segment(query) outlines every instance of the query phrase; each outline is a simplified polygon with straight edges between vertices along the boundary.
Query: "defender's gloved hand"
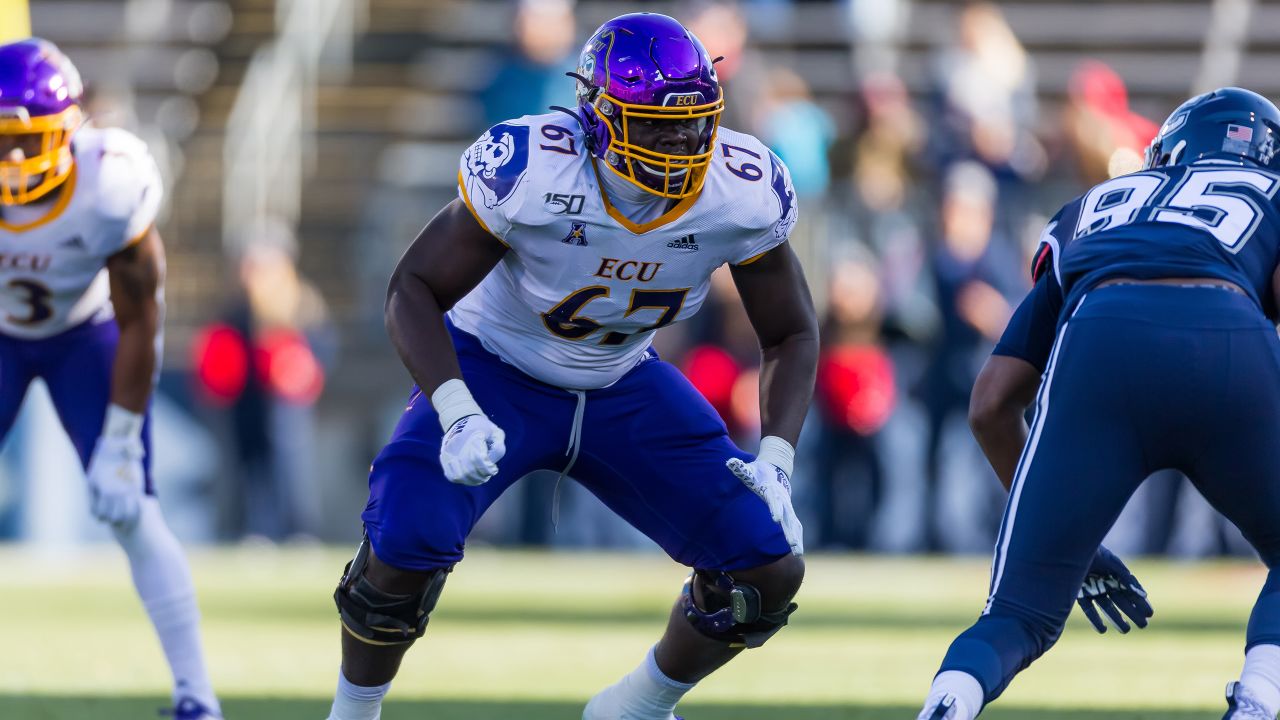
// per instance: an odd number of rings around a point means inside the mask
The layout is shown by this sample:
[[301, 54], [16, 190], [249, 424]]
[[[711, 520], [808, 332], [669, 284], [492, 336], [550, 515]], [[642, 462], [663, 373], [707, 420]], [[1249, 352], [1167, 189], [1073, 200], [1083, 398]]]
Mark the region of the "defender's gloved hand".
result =
[[793, 468], [794, 450], [786, 440], [773, 436], [767, 436], [761, 440], [760, 451], [755, 461], [748, 463], [735, 457], [727, 461], [727, 468], [767, 504], [772, 519], [781, 525], [785, 537], [794, 555], [803, 555], [803, 529], [792, 504], [789, 477]]
[[467, 415], [456, 421], [445, 434], [441, 444], [440, 461], [446, 476], [451, 482], [478, 487], [498, 473], [497, 463], [505, 453], [505, 433], [483, 414]]
[[141, 415], [112, 404], [108, 408], [103, 431], [96, 444], [87, 469], [87, 478], [90, 489], [90, 509], [95, 518], [119, 528], [127, 528], [137, 521], [145, 488], [145, 475], [143, 466], [144, 448], [141, 438], [143, 419]]
[[444, 434], [441, 444], [440, 461], [446, 477], [452, 482], [472, 486], [482, 485], [498, 473], [497, 462], [505, 455], [505, 433], [485, 416], [462, 380], [452, 379], [442, 384], [431, 396], [432, 403], [438, 414]]
[[1098, 633], [1105, 633], [1107, 628], [1098, 611], [1100, 607], [1107, 621], [1121, 633], [1127, 633], [1132, 629], [1125, 616], [1140, 628], [1145, 628], [1154, 611], [1147, 599], [1147, 593], [1120, 559], [1104, 547], [1100, 546], [1093, 560], [1077, 598], [1077, 603]]

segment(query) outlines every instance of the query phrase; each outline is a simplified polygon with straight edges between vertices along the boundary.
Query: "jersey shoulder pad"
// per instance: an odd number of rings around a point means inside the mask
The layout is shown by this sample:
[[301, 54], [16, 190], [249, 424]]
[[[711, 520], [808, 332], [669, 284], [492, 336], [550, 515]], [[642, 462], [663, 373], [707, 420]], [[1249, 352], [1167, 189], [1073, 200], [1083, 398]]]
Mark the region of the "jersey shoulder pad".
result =
[[114, 128], [97, 130], [101, 137], [98, 148], [97, 177], [93, 179], [93, 190], [97, 199], [98, 210], [105, 217], [124, 220], [131, 219], [143, 205], [152, 204], [158, 205], [164, 189], [156, 162], [144, 142], [126, 130]]
[[112, 251], [139, 239], [155, 222], [160, 210], [164, 194], [163, 182], [158, 166], [145, 143], [130, 132], [117, 128], [90, 128], [81, 129], [77, 137], [87, 133], [85, 147], [77, 152], [78, 171], [87, 174], [77, 180], [91, 196], [96, 216], [111, 229], [104, 239], [107, 251]]
[[773, 227], [774, 234], [780, 240], [787, 240], [798, 218], [798, 202], [789, 171], [779, 157], [770, 150], [769, 155], [771, 163], [771, 189], [778, 204], [778, 212]]
[[474, 207], [493, 210], [516, 199], [529, 167], [530, 126], [525, 117], [496, 124], [479, 137], [462, 155], [459, 172], [459, 183]]
[[1049, 220], [1039, 236], [1031, 265], [1031, 277], [1033, 282], [1037, 281], [1047, 272], [1052, 270], [1055, 278], [1061, 282], [1059, 269], [1061, 254], [1072, 241], [1079, 216], [1081, 203], [1086, 196], [1082, 194], [1065, 205]]
[[551, 180], [579, 170], [585, 151], [583, 133], [572, 119], [557, 113], [525, 116], [494, 125], [462, 154], [459, 171], [459, 194], [484, 227], [503, 240], [513, 224], [518, 224], [517, 215], [529, 195], [541, 196], [544, 186], [555, 185]]
[[716, 147], [712, 160], [712, 171], [722, 175], [723, 199], [738, 206], [732, 215], [737, 217], [748, 237], [745, 255], [733, 261], [737, 264], [749, 260], [788, 240], [798, 218], [799, 204], [789, 171], [782, 159], [760, 140], [751, 135], [722, 127], [718, 132]]

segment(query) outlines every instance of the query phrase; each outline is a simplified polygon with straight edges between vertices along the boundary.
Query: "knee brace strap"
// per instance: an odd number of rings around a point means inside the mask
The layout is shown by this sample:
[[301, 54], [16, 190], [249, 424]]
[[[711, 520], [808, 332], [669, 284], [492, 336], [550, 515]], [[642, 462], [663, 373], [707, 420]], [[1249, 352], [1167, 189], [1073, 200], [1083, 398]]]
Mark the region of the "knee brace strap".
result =
[[[695, 570], [685, 582], [682, 600], [685, 617], [695, 629], [707, 637], [747, 648], [759, 647], [788, 623], [789, 616], [799, 607], [790, 601], [784, 609], [777, 611], [765, 611], [759, 591], [750, 584], [736, 582], [727, 572]], [[702, 588], [704, 600], [709, 607], [705, 609], [699, 606], [694, 595], [694, 582]]]
[[362, 543], [354, 559], [347, 564], [344, 575], [335, 591], [334, 597], [343, 625], [354, 636], [371, 644], [388, 645], [411, 643], [424, 634], [429, 618], [442, 592], [449, 568], [439, 569], [431, 574], [424, 589], [418, 593], [407, 595], [391, 594], [378, 589], [363, 576], [368, 561], [369, 543], [367, 537]]

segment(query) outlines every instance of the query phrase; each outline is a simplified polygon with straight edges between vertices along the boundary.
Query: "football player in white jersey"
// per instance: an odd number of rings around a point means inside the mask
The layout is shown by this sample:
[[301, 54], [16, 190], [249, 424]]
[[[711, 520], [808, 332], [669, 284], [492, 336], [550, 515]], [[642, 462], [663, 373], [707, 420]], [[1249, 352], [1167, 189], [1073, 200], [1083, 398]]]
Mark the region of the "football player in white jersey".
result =
[[0, 439], [9, 432], [31, 380], [44, 379], [62, 423], [85, 466], [94, 516], [107, 524], [128, 557], [135, 587], [157, 632], [174, 677], [172, 715], [179, 720], [209, 720], [221, 716], [204, 664], [194, 587], [183, 552], [161, 516], [151, 479], [148, 407], [156, 373], [162, 314], [163, 246], [153, 224], [164, 192], [158, 171], [144, 144], [126, 131], [85, 126], [80, 106], [82, 87], [77, 69], [51, 42], [33, 39], [0, 45]]
[[[605, 23], [585, 44], [578, 67], [578, 108], [499, 123], [464, 153], [459, 171], [459, 196], [431, 220], [403, 257], [390, 283], [386, 312], [389, 334], [416, 384], [401, 422], [371, 467], [369, 500], [362, 517], [367, 535], [334, 594], [342, 622], [343, 663], [332, 720], [372, 720], [406, 651], [420, 635], [476, 520], [505, 489], [532, 470], [550, 469], [571, 476], [692, 571], [662, 637], [636, 669], [589, 700], [584, 720], [670, 720], [683, 694], [746, 647], [758, 647], [786, 624], [804, 573], [802, 533], [789, 499], [794, 447], [812, 395], [818, 349], [817, 326], [808, 288], [787, 240], [798, 212], [787, 169], [767, 147], [751, 136], [718, 127], [723, 102], [712, 60], [697, 39], [672, 18], [655, 14], [630, 14]], [[727, 262], [762, 347], [761, 396], [762, 440], [755, 456], [734, 447], [719, 416], [675, 368], [659, 359], [649, 344], [656, 329], [693, 315], [706, 297], [711, 272]]]

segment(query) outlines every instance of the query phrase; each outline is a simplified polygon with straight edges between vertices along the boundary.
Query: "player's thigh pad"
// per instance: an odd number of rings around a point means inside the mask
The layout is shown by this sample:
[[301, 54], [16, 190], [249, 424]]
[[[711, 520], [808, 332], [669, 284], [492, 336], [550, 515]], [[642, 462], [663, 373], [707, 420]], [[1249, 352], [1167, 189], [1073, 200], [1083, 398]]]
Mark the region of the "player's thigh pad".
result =
[[574, 411], [574, 395], [539, 382], [483, 350], [473, 336], [454, 331], [454, 340], [464, 378], [479, 406], [506, 434], [506, 454], [498, 463], [498, 474], [480, 486], [466, 486], [448, 481], [438, 461], [442, 433], [437, 415], [426, 395], [415, 388], [391, 439], [373, 462], [369, 477], [370, 495], [362, 516], [371, 544], [380, 559], [393, 567], [421, 571], [451, 566], [462, 559], [465, 540], [482, 514], [511, 484], [536, 469], [561, 467], [568, 461], [564, 454]]
[[587, 393], [580, 456], [571, 474], [610, 508], [658, 544], [675, 560], [690, 567], [728, 571], [759, 567], [791, 553], [779, 524], [772, 520], [766, 504], [725, 467], [729, 458], [751, 458], [733, 444], [719, 415], [676, 368], [657, 359], [645, 361], [612, 386]]

